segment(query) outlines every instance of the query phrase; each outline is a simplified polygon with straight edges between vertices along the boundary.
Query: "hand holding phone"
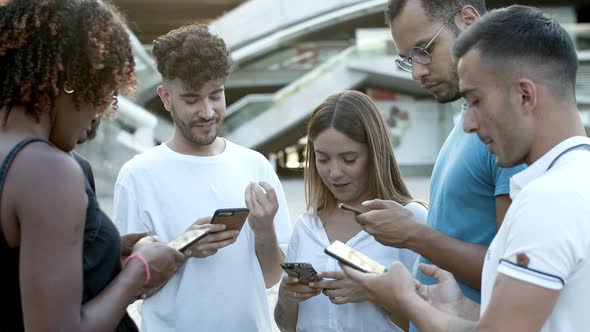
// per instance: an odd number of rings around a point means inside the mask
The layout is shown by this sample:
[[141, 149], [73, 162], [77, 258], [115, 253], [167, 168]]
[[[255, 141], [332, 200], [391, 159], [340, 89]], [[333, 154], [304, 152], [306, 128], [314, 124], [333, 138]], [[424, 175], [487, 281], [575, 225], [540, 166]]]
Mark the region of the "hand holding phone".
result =
[[286, 263], [281, 264], [282, 269], [290, 276], [298, 278], [300, 284], [306, 285], [312, 282], [321, 280], [318, 275], [316, 271], [311, 264], [307, 263]]
[[245, 208], [231, 208], [227, 209], [220, 209], [216, 210], [211, 220], [211, 224], [226, 224], [226, 230], [241, 230], [244, 224], [248, 217], [249, 213], [249, 209]]
[[202, 229], [190, 229], [186, 231], [181, 234], [175, 239], [167, 243], [167, 245], [181, 252], [183, 252], [189, 247], [201, 239], [209, 233], [208, 229], [200, 228]]
[[351, 248], [339, 241], [335, 241], [325, 248], [325, 253], [345, 264], [362, 272], [378, 274], [386, 272], [386, 268], [384, 266], [365, 255]]
[[348, 205], [344, 203], [338, 203], [338, 205], [337, 206], [342, 209], [350, 211], [354, 213], [355, 213], [355, 215], [361, 214], [368, 211], [365, 211], [361, 209], [361, 208]]

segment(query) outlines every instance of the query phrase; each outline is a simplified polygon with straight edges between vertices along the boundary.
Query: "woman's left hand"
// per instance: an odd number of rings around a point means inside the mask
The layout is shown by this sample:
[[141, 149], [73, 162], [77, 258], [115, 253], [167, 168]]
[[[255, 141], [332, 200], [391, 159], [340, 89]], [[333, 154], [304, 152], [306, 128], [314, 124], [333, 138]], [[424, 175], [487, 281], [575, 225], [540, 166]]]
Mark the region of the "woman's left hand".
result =
[[323, 279], [322, 281], [309, 283], [309, 286], [313, 288], [323, 289], [323, 294], [329, 297], [330, 301], [335, 304], [356, 303], [363, 302], [368, 300], [368, 295], [367, 290], [357, 283], [346, 276], [343, 272], [331, 271], [327, 272], [323, 272], [319, 273], [319, 277]]
[[131, 233], [121, 236], [121, 246], [122, 256], [125, 257], [129, 256], [132, 253], [134, 245], [141, 239], [149, 235], [146, 231], [142, 233]]

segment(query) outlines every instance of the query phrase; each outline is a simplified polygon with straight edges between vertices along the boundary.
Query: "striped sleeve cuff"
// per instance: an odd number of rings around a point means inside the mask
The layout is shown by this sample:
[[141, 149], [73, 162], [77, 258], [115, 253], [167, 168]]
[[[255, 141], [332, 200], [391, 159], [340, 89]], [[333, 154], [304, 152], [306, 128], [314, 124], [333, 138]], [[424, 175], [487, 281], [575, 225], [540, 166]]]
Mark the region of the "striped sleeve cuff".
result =
[[565, 281], [560, 277], [518, 265], [505, 259], [501, 259], [498, 268], [498, 272], [513, 278], [529, 283], [545, 288], [553, 290], [561, 290], [565, 284]]

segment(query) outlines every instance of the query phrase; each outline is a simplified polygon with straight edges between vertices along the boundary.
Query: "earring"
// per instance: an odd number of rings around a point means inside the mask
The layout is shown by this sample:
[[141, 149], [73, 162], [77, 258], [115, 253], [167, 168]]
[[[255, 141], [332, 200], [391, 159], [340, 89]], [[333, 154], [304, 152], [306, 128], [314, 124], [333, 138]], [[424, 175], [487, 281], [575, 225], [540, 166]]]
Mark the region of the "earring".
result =
[[68, 82], [65, 82], [63, 86], [63, 89], [65, 93], [70, 94], [74, 93], [76, 91], [73, 89], [69, 89], [68, 86], [69, 85]]

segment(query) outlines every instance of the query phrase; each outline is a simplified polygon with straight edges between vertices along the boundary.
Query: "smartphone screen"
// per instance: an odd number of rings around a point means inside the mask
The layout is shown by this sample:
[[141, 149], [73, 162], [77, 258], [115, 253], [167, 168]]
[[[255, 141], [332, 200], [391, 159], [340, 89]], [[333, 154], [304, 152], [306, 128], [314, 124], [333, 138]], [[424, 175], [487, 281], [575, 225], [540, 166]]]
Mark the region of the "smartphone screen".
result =
[[339, 241], [335, 241], [325, 249], [325, 253], [333, 257], [343, 263], [360, 271], [378, 274], [384, 273], [387, 270], [384, 266], [363, 254], [351, 248]]
[[299, 279], [299, 283], [306, 285], [313, 281], [321, 281], [316, 271], [311, 264], [307, 263], [282, 263], [281, 266], [284, 271], [290, 276], [295, 277]]
[[246, 208], [231, 208], [229, 209], [220, 209], [216, 210], [211, 221], [211, 224], [226, 224], [226, 230], [240, 230], [243, 226], [249, 214], [249, 210]]
[[195, 230], [189, 230], [183, 233], [174, 240], [167, 243], [167, 245], [177, 250], [182, 252], [209, 233], [207, 229], [197, 229]]

